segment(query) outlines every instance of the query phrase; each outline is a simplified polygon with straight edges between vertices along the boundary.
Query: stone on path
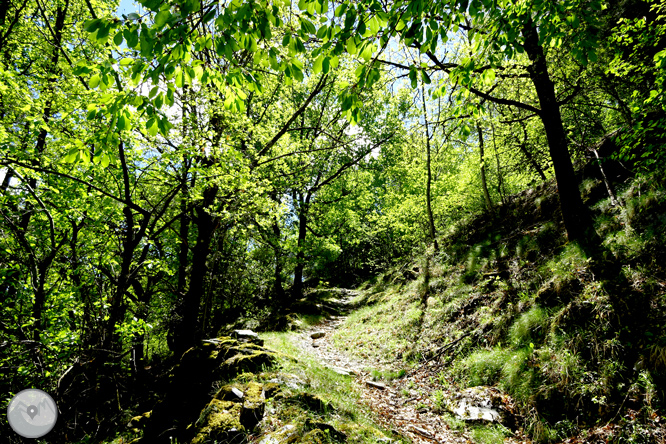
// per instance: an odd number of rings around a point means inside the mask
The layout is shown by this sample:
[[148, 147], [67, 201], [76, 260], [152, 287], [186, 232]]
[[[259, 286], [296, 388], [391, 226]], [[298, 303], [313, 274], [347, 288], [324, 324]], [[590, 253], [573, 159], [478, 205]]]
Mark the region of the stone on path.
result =
[[502, 408], [502, 399], [496, 391], [489, 387], [480, 386], [467, 389], [457, 396], [458, 402], [452, 404], [450, 410], [460, 419], [467, 421], [476, 421], [499, 422], [503, 421], [502, 415], [499, 410]]
[[424, 429], [416, 426], [411, 426], [412, 431], [427, 438], [433, 439], [433, 435], [431, 433]]
[[384, 390], [387, 388], [385, 384], [369, 380], [365, 383], [369, 386], [383, 390]]
[[315, 332], [310, 335], [310, 337], [314, 340], [321, 338], [325, 336], [325, 332], [321, 332], [321, 331], [319, 332]]
[[336, 367], [330, 367], [330, 369], [336, 373], [337, 373], [344, 376], [350, 376], [354, 375], [354, 372], [350, 370], [345, 369], [341, 367]]

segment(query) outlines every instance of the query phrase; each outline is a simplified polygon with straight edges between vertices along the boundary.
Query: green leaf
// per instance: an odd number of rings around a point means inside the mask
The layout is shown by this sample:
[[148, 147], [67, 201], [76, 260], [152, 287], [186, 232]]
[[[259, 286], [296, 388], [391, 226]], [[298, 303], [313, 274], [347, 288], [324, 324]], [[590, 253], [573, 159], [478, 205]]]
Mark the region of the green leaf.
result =
[[464, 139], [467, 139], [471, 132], [471, 129], [469, 125], [465, 124], [461, 127], [460, 133], [461, 135]]
[[138, 29], [135, 25], [131, 28], [126, 28], [123, 32], [128, 47], [134, 49], [138, 45], [139, 39]]
[[171, 14], [169, 10], [159, 11], [155, 16], [154, 23], [158, 28], [162, 28], [167, 22], [171, 16]]
[[316, 0], [316, 2], [315, 11], [320, 15], [326, 14], [328, 11], [328, 0]]
[[146, 33], [142, 33], [140, 43], [140, 51], [142, 56], [148, 58], [152, 58], [153, 45], [153, 41]]
[[76, 161], [78, 156], [79, 150], [78, 146], [74, 148], [72, 148], [62, 160], [65, 163], [72, 163]]
[[423, 81], [426, 84], [431, 84], [431, 80], [428, 74], [425, 70], [421, 70], [421, 73]]
[[364, 49], [363, 50], [360, 55], [366, 62], [369, 62], [373, 55], [375, 49], [375, 45], [373, 44], [366, 44]]
[[337, 56], [331, 56], [330, 61], [330, 67], [334, 69], [338, 67], [339, 63], [339, 57]]
[[89, 81], [89, 85], [91, 88], [95, 88], [99, 85], [101, 78], [99, 74], [96, 74], [92, 76]]
[[146, 127], [148, 131], [151, 136], [155, 136], [157, 134], [158, 130], [158, 126], [157, 121], [155, 117], [151, 117], [146, 123]]
[[313, 65], [313, 71], [315, 74], [319, 74], [322, 70], [324, 57], [323, 55], [319, 55], [315, 60], [314, 64]]
[[300, 20], [302, 32], [308, 35], [315, 35], [316, 33], [316, 29], [313, 23], [308, 20], [304, 18], [301, 18]]
[[98, 28], [96, 36], [96, 41], [101, 44], [105, 44], [107, 42], [110, 30], [110, 24], [105, 24], [101, 26]]
[[350, 55], [355, 55], [357, 52], [357, 47], [356, 45], [354, 36], [351, 36], [347, 41], [346, 43], [347, 51]]
[[177, 87], [182, 88], [184, 85], [184, 79], [182, 69], [179, 67], [176, 68], [175, 79], [175, 83]]
[[123, 114], [121, 114], [118, 118], [116, 125], [119, 130], [122, 131], [126, 129], [128, 125], [126, 124], [128, 123], [127, 120]]
[[411, 87], [413, 88], [417, 88], [418, 84], [417, 77], [417, 71], [414, 69], [410, 69], [408, 76], [409, 76], [411, 83]]
[[131, 64], [134, 60], [131, 58], [125, 57], [127, 58], [124, 58], [119, 61], [119, 65], [122, 66], [127, 66]]
[[484, 70], [482, 74], [483, 82], [486, 86], [492, 86], [495, 80], [496, 76], [495, 70], [491, 68]]
[[114, 36], [114, 44], [117, 44], [115, 45], [120, 46], [123, 42], [123, 33], [124, 32], [120, 31]]
[[96, 31], [100, 26], [102, 22], [101, 19], [93, 19], [91, 20], [86, 20], [83, 25], [86, 32], [92, 33]]

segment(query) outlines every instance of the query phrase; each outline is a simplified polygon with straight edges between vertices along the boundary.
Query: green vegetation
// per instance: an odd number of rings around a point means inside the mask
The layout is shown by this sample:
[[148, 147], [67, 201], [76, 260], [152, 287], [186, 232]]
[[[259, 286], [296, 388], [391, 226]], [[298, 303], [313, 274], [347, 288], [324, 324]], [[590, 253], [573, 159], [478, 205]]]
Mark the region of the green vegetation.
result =
[[[524, 415], [524, 426], [533, 438], [543, 441], [562, 439], [578, 434], [591, 433], [609, 422], [618, 424], [606, 438], [616, 442], [655, 442], [662, 430], [658, 424], [666, 392], [661, 388], [666, 376], [663, 347], [666, 336], [659, 323], [666, 307], [663, 290], [657, 289], [664, 276], [664, 268], [653, 261], [653, 254], [663, 250], [666, 221], [653, 206], [666, 185], [660, 177], [652, 176], [649, 186], [643, 178], [626, 182], [617, 194], [628, 203], [639, 185], [643, 188], [641, 201], [618, 208], [609, 205], [609, 196], [594, 202], [596, 225], [606, 224], [605, 241], [614, 253], [631, 257], [630, 285], [648, 289], [653, 308], [632, 344], [623, 343], [615, 327], [621, 314], [615, 311], [582, 250], [555, 230], [550, 222], [534, 225], [534, 215], [529, 215], [505, 232], [495, 224], [490, 239], [477, 242], [463, 235], [451, 236], [447, 240], [452, 250], [459, 251], [457, 259], [442, 255], [432, 260], [429, 296], [420, 316], [423, 322], [404, 323], [405, 317], [384, 316], [390, 309], [406, 314], [416, 298], [422, 273], [415, 282], [406, 280], [398, 268], [378, 278], [359, 298], [366, 306], [353, 314], [335, 335], [338, 344], [367, 343], [366, 348], [350, 346], [348, 351], [362, 357], [368, 349], [377, 351], [377, 358], [388, 360], [403, 353], [404, 345], [386, 340], [391, 332], [398, 330], [414, 344], [405, 359], [417, 368], [432, 357], [447, 364], [440, 380], [450, 376], [467, 386], [498, 386], [519, 403]], [[467, 429], [477, 442], [500, 442], [507, 430], [477, 426]], [[446, 409], [442, 391], [431, 393], [432, 409], [441, 414]], [[487, 235], [477, 228], [481, 219], [466, 222], [476, 238], [488, 239]], [[451, 428], [464, 429], [464, 424], [447, 414], [443, 414]], [[624, 359], [629, 346], [640, 350], [635, 362]], [[466, 241], [468, 253], [462, 245], [451, 245]], [[568, 418], [577, 417], [575, 426]], [[364, 330], [374, 334], [363, 336]], [[526, 227], [532, 234], [525, 236]]]
[[[611, 439], [637, 441], [657, 436], [666, 367], [665, 305], [666, 173], [666, 0], [510, 0], [335, 0], [142, 0], [121, 14], [117, 0], [11, 0], [0, 5], [0, 371], [5, 403], [25, 387], [40, 387], [54, 395], [62, 413], [50, 439], [60, 442], [98, 442], [114, 438], [130, 419], [160, 406], [169, 376], [206, 338], [227, 337], [233, 330], [282, 331], [311, 325], [348, 309], [333, 287], [363, 286], [352, 313], [331, 339], [339, 348], [384, 368], [406, 369], [427, 361], [448, 366], [442, 380], [499, 386], [521, 406], [523, 427], [536, 439], [562, 439], [612, 423], [622, 430]], [[202, 396], [188, 398], [193, 413], [211, 407], [201, 419], [202, 441], [213, 434], [229, 407]], [[246, 371], [265, 353], [259, 346], [238, 346], [219, 368]], [[297, 426], [313, 442], [339, 439], [334, 429], [315, 427], [310, 416]], [[481, 441], [498, 441], [504, 431], [486, 429], [472, 433]], [[5, 419], [0, 419], [0, 437], [17, 440]], [[385, 381], [402, 379], [399, 371], [373, 375]], [[442, 395], [432, 395], [436, 410], [442, 409]]]

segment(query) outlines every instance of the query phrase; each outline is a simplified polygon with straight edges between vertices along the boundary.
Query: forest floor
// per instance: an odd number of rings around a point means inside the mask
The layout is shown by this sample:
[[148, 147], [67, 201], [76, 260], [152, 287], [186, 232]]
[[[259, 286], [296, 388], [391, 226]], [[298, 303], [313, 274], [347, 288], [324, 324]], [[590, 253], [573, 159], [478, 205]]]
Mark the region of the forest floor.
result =
[[[439, 362], [434, 360], [414, 367], [408, 371], [403, 368], [406, 364], [399, 360], [392, 362], [381, 361], [371, 356], [359, 359], [336, 346], [333, 335], [346, 321], [349, 313], [353, 308], [353, 300], [359, 293], [355, 291], [341, 289], [342, 297], [328, 302], [339, 306], [341, 315], [331, 316], [290, 335], [290, 339], [304, 354], [312, 357], [337, 372], [354, 377], [361, 394], [362, 402], [373, 411], [373, 420], [398, 436], [419, 444], [434, 443], [451, 444], [481, 442], [527, 443], [531, 441], [520, 431], [512, 431], [496, 423], [481, 421], [471, 421], [466, 424], [455, 418], [450, 411], [458, 405], [456, 401], [465, 396], [452, 380], [443, 380]], [[448, 416], [448, 421], [444, 421], [442, 415]], [[454, 426], [449, 425], [453, 420]]]

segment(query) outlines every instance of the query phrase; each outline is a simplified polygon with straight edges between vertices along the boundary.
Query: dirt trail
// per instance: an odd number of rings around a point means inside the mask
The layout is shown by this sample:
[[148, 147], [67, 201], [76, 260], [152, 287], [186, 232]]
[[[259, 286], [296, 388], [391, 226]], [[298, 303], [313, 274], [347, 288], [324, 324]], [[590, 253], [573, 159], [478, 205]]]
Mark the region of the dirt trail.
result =
[[[339, 372], [348, 372], [355, 378], [362, 391], [362, 398], [376, 414], [376, 420], [388, 429], [416, 443], [435, 443], [448, 444], [471, 443], [471, 439], [464, 434], [450, 430], [437, 414], [432, 412], [432, 400], [430, 394], [436, 390], [444, 392], [445, 388], [432, 376], [438, 373], [430, 366], [419, 368], [402, 378], [388, 382], [373, 381], [369, 369], [388, 370], [372, 360], [361, 360], [353, 358], [336, 348], [332, 343], [331, 338], [333, 331], [343, 323], [347, 317], [344, 313], [349, 306], [350, 299], [358, 294], [354, 291], [346, 290], [340, 299], [333, 303], [343, 311], [342, 315], [329, 318], [317, 325], [300, 332], [294, 337], [294, 341], [304, 352], [315, 356], [329, 367]], [[311, 335], [317, 332], [325, 333], [320, 339], [312, 339]]]

